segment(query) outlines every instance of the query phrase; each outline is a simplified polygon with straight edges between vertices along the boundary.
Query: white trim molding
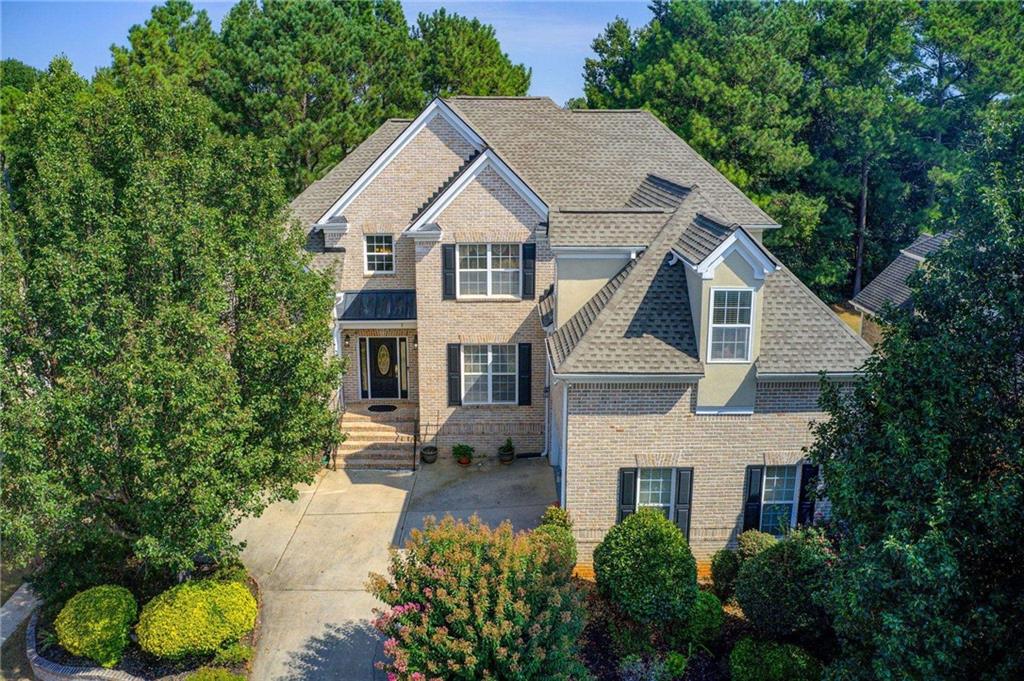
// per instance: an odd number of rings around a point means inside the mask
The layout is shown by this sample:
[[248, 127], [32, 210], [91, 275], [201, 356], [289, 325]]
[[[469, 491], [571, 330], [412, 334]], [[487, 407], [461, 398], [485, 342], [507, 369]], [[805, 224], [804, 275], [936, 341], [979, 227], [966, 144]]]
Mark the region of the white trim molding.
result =
[[636, 383], [667, 383], [696, 384], [704, 375], [688, 374], [616, 374], [562, 373], [553, 372], [553, 379], [560, 382], [577, 384], [582, 383], [621, 383], [625, 384]]
[[[708, 320], [706, 364], [750, 364], [753, 360], [753, 350], [755, 326], [756, 322], [757, 292], [752, 288], [744, 286], [719, 286], [710, 288], [708, 303], [709, 316]], [[750, 292], [750, 300], [749, 321], [745, 323], [715, 323], [714, 318], [716, 293], [722, 291]], [[723, 358], [712, 358], [712, 351], [715, 328], [728, 329], [747, 329], [746, 352], [745, 357]]]
[[441, 100], [435, 98], [406, 128], [317, 221], [317, 224], [327, 223], [333, 217], [342, 213], [347, 207], [390, 163], [418, 134], [426, 126], [438, 116], [442, 117], [470, 143], [478, 151], [485, 146], [482, 138], [446, 104]]
[[[759, 373], [755, 376], [758, 381], [771, 382], [812, 382], [817, 383], [821, 377], [821, 373]], [[837, 381], [848, 381], [858, 379], [862, 374], [862, 372], [856, 371], [848, 372], [826, 372], [824, 377], [828, 380]]]
[[694, 270], [706, 280], [713, 279], [718, 266], [722, 264], [731, 254], [736, 253], [742, 257], [751, 267], [755, 278], [760, 280], [777, 269], [777, 266], [757, 242], [742, 228], [738, 228], [701, 262], [693, 265]]
[[431, 206], [410, 225], [407, 231], [413, 233], [428, 229], [435, 224], [438, 217], [461, 193], [477, 177], [487, 168], [492, 168], [534, 209], [541, 218], [546, 220], [548, 215], [548, 207], [533, 190], [514, 173], [497, 155], [493, 150], [488, 148], [483, 151], [470, 165], [455, 182], [450, 185], [434, 202]]
[[752, 415], [754, 412], [754, 407], [704, 406], [697, 406], [695, 409], [695, 415]]
[[570, 259], [607, 259], [623, 257], [635, 259], [640, 252], [644, 251], [647, 247], [640, 245], [632, 246], [602, 247], [575, 247], [555, 246], [551, 247], [552, 253], [559, 258]]

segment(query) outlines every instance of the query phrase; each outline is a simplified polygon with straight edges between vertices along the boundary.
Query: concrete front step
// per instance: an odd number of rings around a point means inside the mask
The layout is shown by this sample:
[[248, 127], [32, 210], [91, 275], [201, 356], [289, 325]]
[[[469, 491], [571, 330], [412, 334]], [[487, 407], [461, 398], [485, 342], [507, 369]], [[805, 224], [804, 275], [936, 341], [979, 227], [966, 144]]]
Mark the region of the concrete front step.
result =
[[342, 416], [342, 424], [355, 423], [407, 423], [411, 425], [415, 422], [415, 418], [408, 413], [400, 410], [395, 412], [390, 412], [366, 414], [355, 412], [345, 412]]
[[339, 461], [339, 467], [350, 470], [413, 470], [413, 463], [411, 456], [400, 459], [388, 459], [384, 460], [376, 459], [368, 460], [354, 457]]
[[346, 443], [363, 442], [382, 442], [405, 443], [412, 443], [414, 438], [412, 433], [408, 433], [380, 431], [346, 431]]
[[411, 457], [412, 443], [398, 443], [391, 441], [355, 442], [347, 441], [338, 446], [337, 451], [339, 455], [347, 455], [362, 452], [370, 452], [391, 451], [400, 452], [409, 451]]

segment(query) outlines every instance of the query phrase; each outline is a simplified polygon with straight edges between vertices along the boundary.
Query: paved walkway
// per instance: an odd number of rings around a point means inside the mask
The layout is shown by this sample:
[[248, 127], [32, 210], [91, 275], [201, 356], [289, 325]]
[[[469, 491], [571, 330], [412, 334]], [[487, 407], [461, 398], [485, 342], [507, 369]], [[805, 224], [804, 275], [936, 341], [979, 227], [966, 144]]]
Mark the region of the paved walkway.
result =
[[272, 506], [260, 518], [246, 520], [235, 535], [248, 543], [242, 558], [262, 585], [264, 602], [261, 636], [254, 664], [254, 680], [341, 679], [345, 681], [367, 681], [385, 678], [373, 665], [382, 658], [381, 639], [369, 624], [373, 608], [382, 605], [364, 591], [369, 572], [387, 573], [388, 546], [400, 546], [413, 528], [420, 527], [426, 515], [466, 518], [475, 513], [491, 525], [509, 518], [517, 530], [535, 526], [543, 509], [557, 498], [552, 471], [545, 459], [519, 460], [507, 468], [489, 460], [465, 470], [446, 459], [415, 472], [353, 471], [326, 471], [315, 484], [301, 489], [298, 502]]
[[0, 646], [4, 643], [7, 639], [31, 613], [39, 603], [39, 599], [34, 594], [28, 584], [22, 584], [0, 608]]

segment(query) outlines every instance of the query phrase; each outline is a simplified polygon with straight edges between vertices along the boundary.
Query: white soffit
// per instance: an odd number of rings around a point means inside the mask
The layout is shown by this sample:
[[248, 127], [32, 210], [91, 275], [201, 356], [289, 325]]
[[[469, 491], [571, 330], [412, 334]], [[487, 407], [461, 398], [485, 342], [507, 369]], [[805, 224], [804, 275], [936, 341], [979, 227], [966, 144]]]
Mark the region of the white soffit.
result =
[[490, 148], [482, 152], [454, 183], [445, 190], [426, 211], [411, 224], [408, 231], [417, 232], [434, 223], [443, 211], [487, 168], [491, 168], [521, 196], [537, 213], [543, 219], [547, 219], [548, 207]]
[[710, 254], [702, 261], [694, 266], [695, 271], [705, 279], [712, 279], [718, 266], [722, 264], [731, 254], [736, 253], [742, 257], [751, 267], [756, 279], [763, 279], [765, 275], [774, 272], [777, 266], [755, 240], [746, 233], [744, 229], [738, 228]]
[[342, 213], [349, 204], [360, 194], [417, 135], [425, 127], [437, 116], [441, 116], [471, 144], [478, 150], [484, 147], [483, 139], [446, 104], [441, 99], [434, 99], [406, 128], [319, 219], [316, 223], [321, 224]]

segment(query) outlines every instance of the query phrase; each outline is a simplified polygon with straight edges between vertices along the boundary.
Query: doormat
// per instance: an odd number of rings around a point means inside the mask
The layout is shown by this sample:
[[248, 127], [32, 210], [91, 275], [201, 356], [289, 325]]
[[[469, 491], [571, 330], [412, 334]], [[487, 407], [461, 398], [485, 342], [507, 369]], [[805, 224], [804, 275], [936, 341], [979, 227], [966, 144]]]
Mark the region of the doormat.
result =
[[373, 412], [388, 412], [395, 411], [398, 407], [395, 405], [373, 405], [368, 407], [368, 411]]

